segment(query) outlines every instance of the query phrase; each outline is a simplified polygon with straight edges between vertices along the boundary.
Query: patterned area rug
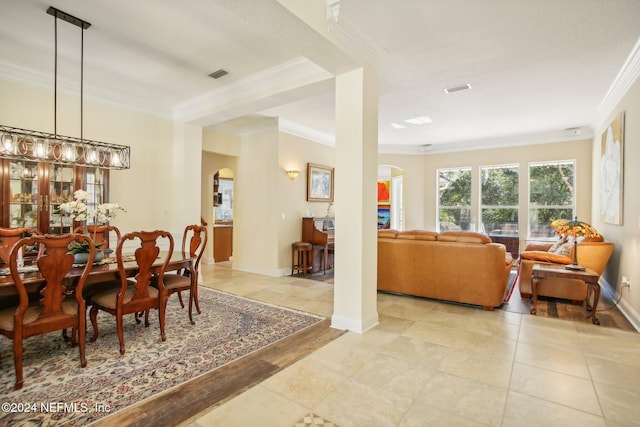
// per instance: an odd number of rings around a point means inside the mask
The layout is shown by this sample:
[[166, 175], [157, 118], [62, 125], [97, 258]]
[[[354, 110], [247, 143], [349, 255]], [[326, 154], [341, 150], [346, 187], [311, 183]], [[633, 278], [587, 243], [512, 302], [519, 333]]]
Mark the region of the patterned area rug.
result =
[[100, 337], [95, 343], [87, 342], [87, 368], [80, 368], [78, 349], [63, 341], [59, 332], [25, 339], [24, 368], [25, 387], [18, 391], [14, 390], [15, 377], [11, 342], [4, 337], [0, 338], [2, 357], [0, 364], [0, 388], [3, 398], [0, 413], [0, 425], [23, 426], [71, 426], [84, 425], [201, 375], [322, 321], [322, 317], [274, 306], [205, 288], [200, 288], [201, 315], [194, 314], [196, 325], [189, 324], [187, 308], [181, 310], [177, 297], [170, 298], [167, 309], [166, 328], [167, 341], [161, 342], [156, 311], [150, 314], [150, 328], [135, 323], [132, 315], [125, 318], [125, 356], [120, 356], [114, 317], [104, 313], [99, 314]]

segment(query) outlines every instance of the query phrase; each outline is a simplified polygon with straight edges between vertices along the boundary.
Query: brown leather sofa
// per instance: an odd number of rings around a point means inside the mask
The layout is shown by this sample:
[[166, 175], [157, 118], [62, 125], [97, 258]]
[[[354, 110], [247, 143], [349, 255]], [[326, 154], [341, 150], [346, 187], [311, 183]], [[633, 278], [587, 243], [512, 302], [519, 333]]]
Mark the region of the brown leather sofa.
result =
[[447, 231], [445, 232], [378, 230], [378, 290], [464, 303], [482, 306], [489, 311], [503, 303], [507, 283], [513, 260], [503, 244], [493, 243], [487, 235], [471, 232]]
[[[522, 298], [530, 298], [532, 293], [531, 282], [532, 269], [534, 264], [562, 264], [567, 265], [573, 263], [573, 246], [570, 242], [571, 251], [565, 256], [548, 251], [553, 243], [533, 243], [526, 246], [524, 251], [520, 253], [520, 259], [518, 269], [518, 284], [520, 292]], [[594, 270], [598, 275], [602, 274], [614, 250], [614, 243], [604, 241], [602, 237], [594, 238], [584, 238], [578, 241], [577, 258], [578, 264]], [[588, 287], [583, 281], [579, 280], [556, 278], [545, 278], [540, 280], [537, 286], [538, 295], [570, 300], [576, 302], [586, 301]]]

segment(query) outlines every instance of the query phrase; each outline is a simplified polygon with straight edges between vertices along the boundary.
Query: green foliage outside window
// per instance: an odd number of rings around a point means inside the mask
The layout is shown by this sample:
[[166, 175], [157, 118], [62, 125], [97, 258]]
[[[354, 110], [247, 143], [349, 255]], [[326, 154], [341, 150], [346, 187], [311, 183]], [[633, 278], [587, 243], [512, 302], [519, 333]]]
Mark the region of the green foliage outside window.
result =
[[535, 164], [530, 166], [530, 189], [529, 202], [530, 234], [534, 236], [550, 237], [554, 235], [550, 225], [554, 220], [561, 219], [571, 220], [574, 215], [574, 162], [559, 162], [555, 163]]
[[439, 218], [440, 230], [457, 229], [468, 230], [471, 222], [471, 169], [450, 169], [448, 170], [438, 170], [439, 199]]
[[519, 177], [518, 168], [513, 166], [506, 166], [504, 167], [489, 167], [481, 169], [481, 203], [482, 207], [481, 217], [485, 232], [490, 233], [506, 233], [507, 224], [512, 225], [513, 229], [508, 234], [517, 234], [519, 193], [518, 188]]

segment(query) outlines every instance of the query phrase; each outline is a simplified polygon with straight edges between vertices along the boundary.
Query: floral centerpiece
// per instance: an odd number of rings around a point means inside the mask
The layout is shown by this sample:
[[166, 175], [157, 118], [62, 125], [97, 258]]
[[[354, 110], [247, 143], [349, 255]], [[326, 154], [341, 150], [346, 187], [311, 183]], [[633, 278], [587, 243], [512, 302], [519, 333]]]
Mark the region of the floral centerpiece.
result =
[[[83, 190], [77, 190], [74, 194], [74, 200], [69, 202], [59, 204], [58, 211], [65, 213], [72, 217], [76, 221], [83, 222], [83, 233], [88, 235], [87, 226], [87, 220], [92, 219], [95, 226], [106, 224], [111, 219], [115, 217], [119, 211], [126, 211], [117, 203], [105, 203], [97, 205], [94, 209], [88, 206], [89, 197], [89, 193]], [[87, 243], [82, 243], [73, 242], [69, 248], [70, 252], [74, 254], [81, 254], [89, 252], [89, 247]], [[94, 228], [93, 240], [95, 241], [96, 233]], [[101, 245], [96, 245], [97, 250]]]
[[579, 265], [577, 261], [577, 237], [599, 237], [600, 235], [594, 227], [584, 222], [580, 221], [576, 218], [573, 220], [560, 219], [552, 222], [551, 226], [556, 229], [554, 234], [562, 236], [569, 236], [573, 237], [573, 242], [574, 246], [573, 253], [573, 260], [572, 264], [566, 266], [567, 269], [576, 270], [585, 270], [585, 268]]

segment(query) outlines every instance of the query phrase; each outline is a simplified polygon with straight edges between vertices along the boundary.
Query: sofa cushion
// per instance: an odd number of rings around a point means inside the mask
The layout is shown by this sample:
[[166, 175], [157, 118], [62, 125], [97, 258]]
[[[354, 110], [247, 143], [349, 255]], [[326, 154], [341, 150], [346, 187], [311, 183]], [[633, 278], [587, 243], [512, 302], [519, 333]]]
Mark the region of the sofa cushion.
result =
[[381, 229], [379, 230], [378, 231], [378, 238], [395, 238], [398, 233], [396, 230], [388, 229]]
[[398, 233], [396, 237], [398, 239], [411, 240], [419, 240], [436, 241], [439, 233], [431, 231], [415, 230], [409, 231], [403, 231]]
[[491, 243], [492, 241], [490, 237], [484, 234], [475, 232], [465, 231], [445, 231], [440, 233], [437, 237], [437, 241], [453, 242], [482, 244]]

